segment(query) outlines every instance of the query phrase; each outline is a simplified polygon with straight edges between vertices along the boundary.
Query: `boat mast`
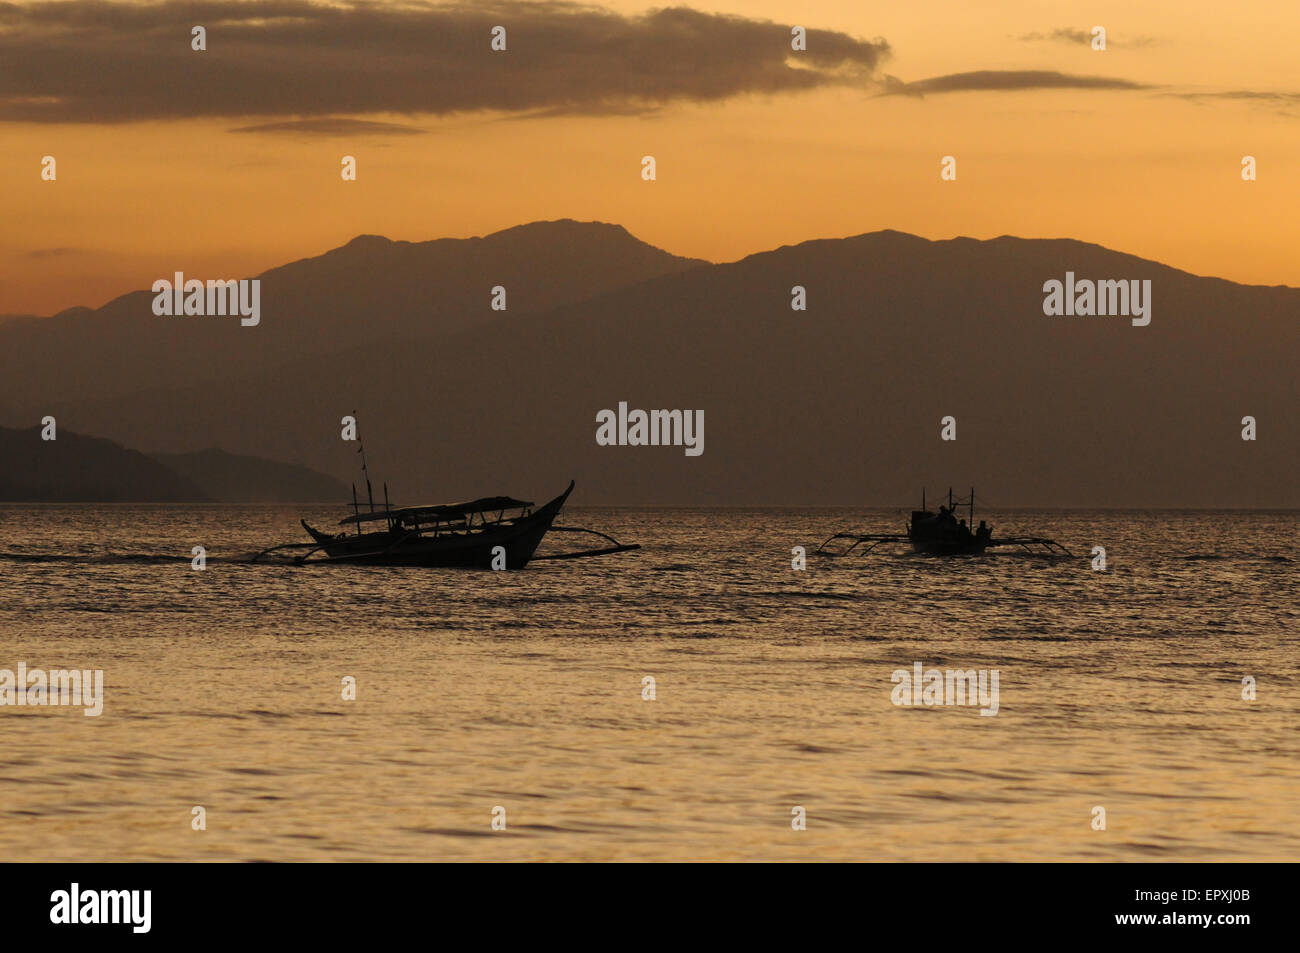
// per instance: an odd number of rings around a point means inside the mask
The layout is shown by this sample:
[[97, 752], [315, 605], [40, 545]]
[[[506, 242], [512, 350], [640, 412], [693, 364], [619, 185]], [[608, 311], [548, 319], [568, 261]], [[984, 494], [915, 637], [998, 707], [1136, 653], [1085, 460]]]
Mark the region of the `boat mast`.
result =
[[973, 507], [975, 495], [974, 492], [973, 487], [971, 487], [969, 505], [969, 524], [972, 528], [974, 526], [973, 513]]
[[[369, 506], [369, 510], [373, 515], [374, 509], [374, 505], [373, 492], [369, 476], [363, 441], [358, 438], [359, 446], [358, 452], [362, 455], [362, 469], [365, 474], [367, 487]], [[357, 415], [355, 409], [352, 417], [355, 422]]]
[[352, 482], [352, 493], [354, 509], [354, 515], [356, 519], [357, 532], [360, 536], [361, 528], [359, 517], [359, 509], [355, 481]]

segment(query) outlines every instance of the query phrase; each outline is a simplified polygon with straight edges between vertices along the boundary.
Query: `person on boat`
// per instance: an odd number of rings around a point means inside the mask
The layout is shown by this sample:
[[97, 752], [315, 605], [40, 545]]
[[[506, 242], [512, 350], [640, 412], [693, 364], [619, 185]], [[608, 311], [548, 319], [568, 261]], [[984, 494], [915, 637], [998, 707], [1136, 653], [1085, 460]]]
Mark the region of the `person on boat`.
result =
[[976, 538], [979, 540], [988, 540], [991, 536], [991, 528], [987, 526], [985, 521], [981, 520], [978, 528], [976, 532]]

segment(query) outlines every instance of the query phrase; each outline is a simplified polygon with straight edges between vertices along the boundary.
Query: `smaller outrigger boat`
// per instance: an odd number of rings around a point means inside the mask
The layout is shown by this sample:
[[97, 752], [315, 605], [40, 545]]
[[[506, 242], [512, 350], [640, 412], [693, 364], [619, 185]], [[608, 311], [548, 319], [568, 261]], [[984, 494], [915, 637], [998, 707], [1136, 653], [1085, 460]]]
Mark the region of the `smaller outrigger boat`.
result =
[[[993, 537], [992, 528], [983, 521], [973, 531], [975, 494], [972, 487], [968, 500], [954, 499], [950, 487], [947, 506], [940, 506], [937, 514], [926, 509], [924, 489], [921, 509], [912, 511], [906, 534], [862, 534], [849, 532], [835, 533], [816, 550], [815, 555], [835, 557], [869, 553], [880, 547], [892, 544], [909, 544], [916, 553], [935, 556], [982, 555], [988, 548], [1014, 546], [1037, 555], [1064, 556], [1072, 555], [1066, 547], [1053, 539], [1034, 536]], [[957, 507], [968, 507], [969, 521], [958, 518]], [[831, 546], [837, 542], [850, 544], [845, 548], [838, 549]]]
[[[274, 553], [283, 556], [296, 549], [305, 551], [289, 558], [296, 564], [315, 562], [451, 568], [522, 569], [530, 562], [599, 556], [641, 549], [639, 544], [624, 544], [597, 530], [553, 525], [574, 487], [573, 480], [561, 494], [538, 508], [531, 502], [504, 496], [486, 497], [467, 502], [394, 508], [388, 501], [388, 486], [384, 484], [384, 506], [376, 508], [365, 461], [364, 448], [359, 448], [367, 487], [369, 510], [361, 509], [353, 484], [353, 514], [339, 521], [344, 530], [336, 533], [319, 530], [303, 520], [299, 521], [313, 542], [283, 544], [265, 549], [253, 558], [254, 563]], [[589, 550], [535, 555], [547, 532], [587, 534], [602, 538], [609, 545]]]

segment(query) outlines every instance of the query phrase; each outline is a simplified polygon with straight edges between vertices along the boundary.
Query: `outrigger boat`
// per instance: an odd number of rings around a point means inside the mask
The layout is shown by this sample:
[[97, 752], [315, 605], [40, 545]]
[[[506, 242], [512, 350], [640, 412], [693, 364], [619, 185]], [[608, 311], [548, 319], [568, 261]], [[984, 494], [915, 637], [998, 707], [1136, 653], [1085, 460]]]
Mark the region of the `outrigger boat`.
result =
[[[375, 506], [362, 446], [362, 469], [366, 476], [369, 510], [361, 510], [353, 483], [353, 514], [339, 521], [341, 527], [355, 527], [355, 532], [324, 533], [301, 519], [300, 524], [312, 538], [312, 543], [290, 543], [268, 548], [255, 555], [254, 562], [272, 554], [305, 549], [305, 553], [291, 557], [294, 563], [325, 562], [450, 568], [523, 569], [529, 562], [598, 556], [640, 549], [639, 544], [623, 544], [603, 533], [582, 528], [552, 525], [575, 486], [572, 480], [563, 493], [538, 508], [534, 503], [503, 496], [486, 497], [468, 502], [396, 508], [389, 504], [386, 482], [382, 509]], [[534, 555], [547, 532], [591, 534], [605, 540], [609, 546], [575, 552]]]
[[[308, 551], [292, 558], [294, 562], [338, 562], [393, 566], [523, 569], [529, 562], [596, 556], [638, 550], [640, 544], [623, 544], [605, 534], [593, 530], [552, 525], [574, 487], [572, 480], [564, 492], [536, 510], [533, 503], [502, 496], [490, 497], [462, 503], [358, 511], [339, 522], [339, 526], [355, 526], [356, 532], [327, 533], [300, 521], [314, 542], [284, 544], [261, 551], [255, 560], [279, 551], [304, 549]], [[597, 549], [535, 556], [535, 551], [548, 532], [585, 533], [603, 538], [610, 545]], [[371, 524], [379, 524], [377, 529], [362, 529]]]
[[[950, 487], [947, 507], [941, 505], [937, 514], [926, 509], [924, 489], [921, 509], [912, 511], [906, 534], [863, 534], [847, 532], [834, 534], [817, 549], [815, 555], [834, 557], [848, 556], [855, 551], [864, 554], [891, 544], [909, 544], [916, 553], [935, 556], [978, 555], [993, 547], [1018, 546], [1030, 553], [1053, 556], [1072, 555], [1066, 547], [1053, 539], [1034, 536], [992, 537], [992, 528], [982, 520], [974, 531], [969, 527], [974, 521], [974, 489], [967, 500], [954, 499]], [[968, 507], [970, 523], [957, 517], [957, 507]], [[827, 548], [838, 541], [851, 542], [845, 549]]]

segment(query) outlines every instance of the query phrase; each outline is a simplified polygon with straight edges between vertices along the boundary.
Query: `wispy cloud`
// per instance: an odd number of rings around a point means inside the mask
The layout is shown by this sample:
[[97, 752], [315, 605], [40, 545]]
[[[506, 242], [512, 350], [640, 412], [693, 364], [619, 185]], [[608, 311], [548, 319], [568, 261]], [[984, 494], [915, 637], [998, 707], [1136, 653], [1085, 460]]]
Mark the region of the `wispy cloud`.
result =
[[351, 137], [371, 135], [423, 135], [425, 130], [410, 126], [394, 123], [334, 117], [323, 117], [314, 119], [290, 120], [240, 127], [227, 130], [232, 133], [280, 133], [322, 137]]
[[[328, 5], [305, 0], [167, 2], [153, 5], [107, 0], [0, 4], [0, 121], [104, 122], [211, 117], [260, 117], [336, 123], [335, 117], [375, 114], [436, 115], [481, 111], [586, 114], [650, 111], [676, 101], [716, 101], [743, 95], [797, 92], [832, 86], [871, 87], [890, 46], [882, 39], [864, 40], [836, 31], [809, 29], [806, 52], [791, 51], [791, 26], [737, 16], [708, 14], [678, 7], [633, 16], [572, 2], [505, 0], [380, 5], [356, 1]], [[190, 50], [191, 28], [200, 24], [207, 30], [205, 53]], [[506, 26], [508, 51], [491, 51], [491, 29]]]
[[944, 93], [976, 91], [1007, 92], [1048, 89], [1121, 90], [1139, 90], [1153, 88], [1145, 84], [1111, 77], [1064, 74], [1056, 71], [1000, 70], [985, 70], [950, 74], [907, 83], [890, 76], [885, 78], [885, 88], [879, 95], [900, 95], [919, 96]]
[[27, 257], [35, 259], [42, 259], [74, 256], [88, 254], [87, 250], [78, 248], [66, 247], [54, 247], [56, 248], [37, 249], [26, 252]]
[[1030, 42], [1043, 41], [1056, 41], [1072, 43], [1091, 43], [1091, 34], [1087, 31], [1070, 28], [1058, 28], [1047, 32], [1037, 31], [1023, 34], [1016, 38], [1022, 41]]
[[1300, 93], [1292, 92], [1245, 90], [1235, 90], [1231, 91], [1205, 92], [1181, 92], [1168, 94], [1184, 99], [1193, 101], [1209, 99], [1216, 100], [1237, 100], [1253, 102], [1268, 105], [1292, 105], [1300, 103]]
[[[1082, 44], [1090, 47], [1093, 39], [1092, 31], [1068, 27], [1064, 27], [1046, 31], [1035, 31], [1019, 35], [1016, 39], [1026, 42], [1059, 42], [1071, 44]], [[1115, 46], [1132, 48], [1148, 46], [1155, 42], [1154, 37], [1143, 35], [1122, 38], [1117, 44], [1112, 35], [1107, 33], [1107, 47]]]
[[1204, 91], [1168, 92], [1166, 95], [1199, 105], [1209, 102], [1236, 102], [1251, 106], [1268, 109], [1282, 116], [1293, 118], [1296, 114], [1295, 109], [1300, 106], [1300, 93], [1294, 92], [1258, 90]]

